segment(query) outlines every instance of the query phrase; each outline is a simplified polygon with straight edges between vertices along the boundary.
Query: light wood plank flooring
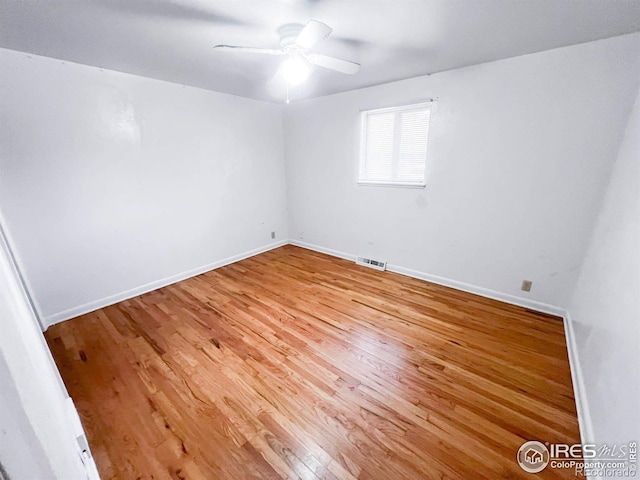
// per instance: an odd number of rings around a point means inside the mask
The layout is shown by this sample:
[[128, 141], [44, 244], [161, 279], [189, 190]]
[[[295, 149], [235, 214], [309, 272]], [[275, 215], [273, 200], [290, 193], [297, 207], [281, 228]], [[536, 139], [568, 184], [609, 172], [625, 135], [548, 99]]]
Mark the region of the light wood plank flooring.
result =
[[[516, 464], [516, 450], [526, 440], [572, 443], [580, 442], [562, 321], [557, 318], [392, 273], [374, 271], [342, 260], [289, 245], [51, 327], [45, 335], [70, 393], [80, 411], [101, 476], [106, 479], [348, 479], [533, 478]], [[536, 478], [568, 478], [571, 472], [547, 469]]]

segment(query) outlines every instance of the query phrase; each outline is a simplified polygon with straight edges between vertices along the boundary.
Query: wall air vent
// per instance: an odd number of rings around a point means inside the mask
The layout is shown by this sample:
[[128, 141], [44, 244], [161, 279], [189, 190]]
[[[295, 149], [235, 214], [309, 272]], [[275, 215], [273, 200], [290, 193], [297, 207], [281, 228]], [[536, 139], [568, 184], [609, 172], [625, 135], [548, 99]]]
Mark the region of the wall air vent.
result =
[[371, 259], [363, 257], [357, 257], [356, 262], [359, 265], [365, 266], [371, 268], [382, 271], [386, 270], [386, 262], [384, 262], [379, 260]]

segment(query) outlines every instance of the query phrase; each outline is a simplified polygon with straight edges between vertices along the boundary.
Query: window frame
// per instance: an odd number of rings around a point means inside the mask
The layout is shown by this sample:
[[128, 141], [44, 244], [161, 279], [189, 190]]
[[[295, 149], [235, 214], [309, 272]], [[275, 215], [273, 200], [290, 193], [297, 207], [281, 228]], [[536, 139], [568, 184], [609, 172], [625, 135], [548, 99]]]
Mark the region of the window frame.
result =
[[[404, 188], [417, 188], [421, 189], [426, 187], [426, 164], [428, 156], [429, 134], [433, 109], [433, 100], [426, 100], [388, 107], [362, 110], [360, 112], [360, 146], [357, 176], [357, 186], [364, 186], [393, 187]], [[427, 131], [427, 152], [424, 159], [425, 169], [424, 176], [421, 181], [414, 181], [408, 182], [404, 181], [382, 180], [366, 180], [362, 178], [366, 168], [367, 139], [368, 119], [371, 114], [396, 113], [406, 111], [414, 110], [424, 108], [429, 111], [429, 121]]]

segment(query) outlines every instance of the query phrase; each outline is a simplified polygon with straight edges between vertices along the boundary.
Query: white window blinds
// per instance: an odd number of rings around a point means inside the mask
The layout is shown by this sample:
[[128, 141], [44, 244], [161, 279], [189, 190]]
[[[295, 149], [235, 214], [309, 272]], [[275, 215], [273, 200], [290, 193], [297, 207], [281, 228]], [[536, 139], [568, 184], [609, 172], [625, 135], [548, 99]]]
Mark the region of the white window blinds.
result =
[[361, 154], [358, 183], [366, 184], [412, 186], [425, 186], [425, 168], [431, 103], [421, 103], [406, 106], [364, 111], [361, 115], [362, 128], [361, 137]]

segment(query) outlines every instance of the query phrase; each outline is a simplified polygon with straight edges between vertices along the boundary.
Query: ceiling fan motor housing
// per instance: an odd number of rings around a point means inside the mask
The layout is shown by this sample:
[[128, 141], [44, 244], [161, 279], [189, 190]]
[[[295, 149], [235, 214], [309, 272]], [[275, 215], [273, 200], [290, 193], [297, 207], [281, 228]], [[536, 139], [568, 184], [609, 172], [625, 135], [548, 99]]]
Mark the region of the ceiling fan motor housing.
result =
[[283, 50], [289, 54], [298, 49], [293, 45], [296, 39], [304, 27], [304, 25], [300, 24], [286, 24], [278, 28], [278, 34], [280, 38], [280, 45]]

